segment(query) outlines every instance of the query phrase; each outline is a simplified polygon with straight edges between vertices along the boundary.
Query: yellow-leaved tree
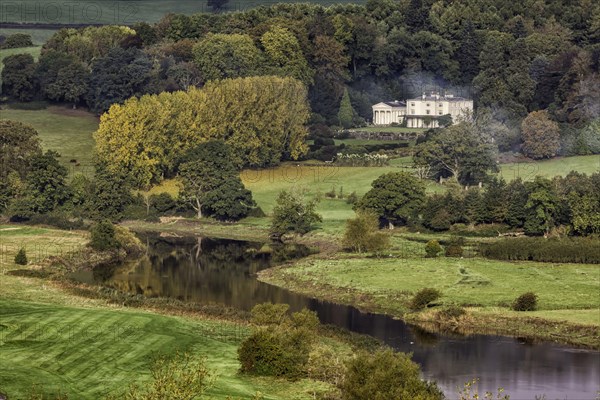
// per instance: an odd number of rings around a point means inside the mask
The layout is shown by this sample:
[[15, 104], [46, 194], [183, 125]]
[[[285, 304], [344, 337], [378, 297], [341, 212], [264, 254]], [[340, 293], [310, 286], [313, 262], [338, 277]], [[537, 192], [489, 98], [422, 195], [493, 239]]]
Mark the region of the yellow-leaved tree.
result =
[[109, 169], [115, 172], [125, 172], [135, 187], [143, 188], [175, 174], [180, 160], [188, 150], [207, 140], [222, 140], [231, 147], [233, 160], [238, 167], [275, 165], [283, 159], [296, 159], [307, 151], [305, 140], [307, 133], [305, 126], [309, 116], [306, 87], [297, 79], [271, 76], [254, 77], [211, 81], [203, 89], [191, 88], [186, 92], [164, 93], [129, 99], [123, 105], [113, 105], [101, 118], [99, 129], [95, 134], [96, 150], [99, 160], [106, 163]]

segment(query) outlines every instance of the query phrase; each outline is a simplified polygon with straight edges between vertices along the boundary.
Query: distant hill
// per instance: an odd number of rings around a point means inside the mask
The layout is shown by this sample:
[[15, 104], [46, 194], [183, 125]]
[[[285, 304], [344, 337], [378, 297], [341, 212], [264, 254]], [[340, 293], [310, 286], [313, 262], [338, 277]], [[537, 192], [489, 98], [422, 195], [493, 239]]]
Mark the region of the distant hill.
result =
[[[2, 11], [0, 27], [13, 27], [12, 23], [35, 24], [121, 24], [126, 25], [141, 21], [156, 22], [169, 13], [192, 14], [202, 12], [213, 12], [212, 8], [208, 6], [206, 0], [199, 1], [157, 0], [128, 0], [116, 2], [112, 0], [82, 0], [75, 3], [49, 2], [41, 2], [37, 0], [23, 0]], [[232, 0], [225, 6], [225, 11], [232, 11], [248, 9], [262, 5], [271, 5], [275, 3], [295, 3], [300, 2], [326, 5], [339, 4], [364, 4], [367, 0], [307, 0], [303, 1], [287, 0], [274, 1], [262, 0]]]

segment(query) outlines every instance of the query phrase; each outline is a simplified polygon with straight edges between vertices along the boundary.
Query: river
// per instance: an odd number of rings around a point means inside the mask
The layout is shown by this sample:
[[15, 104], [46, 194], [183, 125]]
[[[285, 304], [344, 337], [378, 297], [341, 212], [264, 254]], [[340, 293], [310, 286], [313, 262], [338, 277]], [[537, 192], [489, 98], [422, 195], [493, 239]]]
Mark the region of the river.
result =
[[139, 260], [120, 266], [111, 277], [92, 276], [91, 272], [77, 277], [81, 280], [101, 282], [120, 289], [149, 296], [160, 296], [205, 303], [218, 303], [249, 311], [255, 304], [266, 302], [288, 303], [293, 311], [306, 307], [317, 312], [321, 322], [335, 325], [380, 339], [390, 346], [400, 351], [413, 353], [413, 359], [421, 365], [424, 377], [435, 380], [450, 398], [456, 398], [457, 388], [476, 377], [480, 380], [479, 389], [494, 391], [501, 386], [512, 400], [531, 399], [544, 395], [546, 400], [563, 399], [596, 400], [600, 393], [600, 352], [578, 349], [547, 343], [531, 343], [525, 339], [520, 339], [486, 335], [459, 336], [430, 333], [387, 316], [360, 312], [356, 308], [319, 301], [256, 280], [257, 272], [272, 265], [273, 259], [280, 257], [277, 252], [273, 257], [261, 251], [261, 244], [229, 240], [190, 237], [180, 238], [143, 235], [149, 249], [147, 255]]

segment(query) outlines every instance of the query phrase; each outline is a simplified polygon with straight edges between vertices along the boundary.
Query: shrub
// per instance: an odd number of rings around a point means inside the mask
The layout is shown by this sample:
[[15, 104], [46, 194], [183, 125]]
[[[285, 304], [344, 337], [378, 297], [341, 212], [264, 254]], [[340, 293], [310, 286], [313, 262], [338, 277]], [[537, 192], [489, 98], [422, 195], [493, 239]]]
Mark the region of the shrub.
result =
[[412, 299], [409, 306], [411, 310], [416, 311], [420, 310], [426, 307], [427, 305], [436, 300], [441, 296], [441, 292], [436, 289], [432, 288], [423, 288], [416, 293]]
[[241, 364], [241, 371], [263, 376], [271, 376], [293, 378], [299, 378], [306, 374], [306, 367], [309, 358], [310, 344], [306, 339], [303, 332], [291, 330], [282, 330], [271, 328], [264, 328], [256, 331], [242, 343], [238, 351], [238, 357]]
[[512, 305], [512, 309], [515, 311], [535, 311], [537, 304], [537, 295], [532, 292], [528, 292], [521, 295], [516, 299]]
[[151, 369], [152, 380], [141, 386], [133, 383], [126, 392], [121, 395], [114, 397], [110, 396], [105, 400], [113, 400], [125, 398], [131, 400], [150, 400], [167, 399], [190, 400], [201, 398], [205, 390], [211, 386], [214, 381], [214, 377], [205, 366], [205, 360], [200, 358], [193, 357], [188, 354], [181, 354], [177, 353], [175, 357], [171, 358], [164, 356], [160, 356], [154, 360]]
[[455, 305], [451, 305], [446, 307], [445, 307], [439, 311], [438, 316], [440, 318], [444, 320], [454, 319], [458, 319], [459, 318], [466, 313], [465, 309], [462, 307]]
[[114, 249], [118, 249], [120, 246], [120, 244], [116, 237], [116, 233], [113, 224], [109, 221], [105, 220], [97, 223], [90, 229], [91, 235], [90, 246], [94, 249], [100, 251], [104, 251]]
[[356, 218], [347, 220], [346, 228], [343, 240], [343, 244], [348, 249], [360, 253], [364, 251], [378, 253], [389, 247], [389, 238], [386, 234], [379, 231], [379, 223], [377, 215], [373, 212], [369, 211], [358, 211]]
[[307, 368], [307, 373], [309, 378], [326, 382], [328, 382], [336, 386], [340, 384], [345, 374], [345, 367], [344, 362], [348, 357], [349, 355], [341, 356], [339, 351], [330, 347], [322, 345], [317, 345], [310, 353]]
[[160, 214], [163, 214], [175, 210], [177, 206], [177, 202], [170, 194], [166, 193], [162, 193], [158, 194], [154, 194], [150, 196], [148, 200], [152, 207]]
[[336, 198], [336, 190], [335, 186], [333, 186], [330, 191], [324, 193], [325, 197], [330, 198]]
[[26, 254], [25, 248], [20, 248], [14, 259], [15, 264], [20, 265], [27, 265], [28, 261]]
[[279, 325], [283, 323], [287, 317], [287, 312], [289, 309], [289, 305], [281, 303], [279, 304], [263, 303], [255, 305], [251, 311], [251, 322], [256, 325], [262, 326]]
[[531, 261], [565, 263], [585, 263], [596, 264], [600, 263], [600, 247], [597, 243], [598, 239], [594, 237], [572, 237], [570, 238], [553, 238], [549, 239], [539, 238], [513, 238], [501, 239], [491, 243], [481, 244], [479, 250], [482, 256], [492, 259], [518, 261]]
[[454, 243], [451, 243], [446, 247], [445, 254], [446, 257], [462, 257], [463, 253], [463, 249], [461, 245], [458, 243], [452, 242]]
[[349, 204], [353, 205], [359, 201], [358, 196], [355, 191], [353, 191], [348, 195], [346, 199], [346, 203]]
[[432, 400], [442, 399], [443, 395], [439, 388], [434, 384], [421, 379], [419, 366], [411, 360], [409, 355], [402, 353], [397, 353], [392, 350], [380, 350], [372, 354], [363, 352], [349, 362], [347, 366], [347, 370], [340, 388], [343, 400], [386, 399], [409, 399]]
[[429, 258], [433, 258], [437, 257], [438, 254], [443, 251], [443, 249], [439, 243], [439, 242], [435, 240], [428, 241], [425, 247], [426, 257]]

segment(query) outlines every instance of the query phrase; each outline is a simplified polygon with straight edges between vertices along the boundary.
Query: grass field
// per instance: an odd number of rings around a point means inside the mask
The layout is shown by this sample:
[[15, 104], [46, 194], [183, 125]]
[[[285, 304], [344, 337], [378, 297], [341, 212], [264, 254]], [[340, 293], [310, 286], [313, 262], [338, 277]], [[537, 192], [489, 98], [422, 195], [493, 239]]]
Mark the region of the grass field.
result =
[[596, 172], [600, 172], [600, 155], [590, 155], [586, 156], [562, 157], [549, 160], [530, 162], [500, 164], [500, 174], [505, 180], [510, 181], [520, 176], [524, 180], [531, 180], [536, 176], [542, 176], [547, 178], [551, 178], [555, 176], [565, 176], [571, 171], [577, 171], [582, 173], [591, 174]]
[[[309, 284], [315, 281], [338, 288], [356, 290], [371, 295], [381, 307], [391, 307], [397, 314], [406, 311], [403, 297], [405, 292], [413, 293], [424, 287], [434, 287], [443, 293], [442, 301], [453, 304], [493, 307], [509, 304], [520, 294], [531, 290], [539, 295], [539, 310], [592, 309], [600, 309], [600, 273], [598, 266], [583, 264], [559, 264], [530, 262], [524, 263], [513, 263], [477, 258], [418, 258], [410, 259], [390, 258], [374, 259], [340, 255], [339, 259], [305, 261], [285, 270], [285, 274], [292, 274], [295, 278], [303, 279]], [[400, 301], [390, 302], [394, 297]]]
[[[526, 262], [505, 262], [474, 257], [456, 258], [424, 258], [424, 244], [405, 240], [403, 233], [395, 233], [392, 238], [393, 248], [387, 252], [390, 257], [376, 258], [357, 254], [341, 253], [312, 257], [288, 266], [273, 268], [259, 273], [259, 280], [312, 297], [355, 306], [365, 311], [393, 315], [438, 331], [441, 323], [450, 323], [445, 329], [456, 329], [462, 333], [482, 333], [531, 337], [600, 349], [600, 270], [597, 265]], [[442, 293], [437, 305], [456, 305], [467, 307], [468, 315], [458, 323], [437, 318], [438, 307], [418, 313], [409, 313], [409, 303], [414, 293], [425, 287], [434, 287]], [[531, 312], [516, 312], [509, 309], [512, 303], [521, 293], [533, 291], [538, 297], [538, 310]]]
[[51, 29], [36, 29], [14, 28], [6, 28], [2, 27], [4, 28], [0, 28], [0, 35], [7, 37], [13, 34], [20, 33], [30, 35], [32, 39], [33, 44], [37, 46], [43, 45], [57, 30]]
[[[94, 141], [92, 135], [98, 126], [98, 118], [82, 110], [72, 110], [65, 107], [51, 106], [43, 110], [26, 110], [6, 109], [0, 110], [0, 118], [20, 121], [33, 126], [39, 133], [43, 148], [58, 151], [61, 155], [60, 162], [67, 167], [70, 174], [77, 173], [83, 173], [90, 176], [93, 172], [93, 163]], [[77, 163], [70, 162], [73, 158]]]
[[170, 316], [106, 305], [102, 300], [75, 297], [42, 279], [12, 276], [6, 272], [19, 268], [12, 261], [20, 246], [25, 246], [30, 260], [35, 261], [50, 255], [56, 255], [82, 248], [87, 240], [87, 233], [69, 232], [43, 228], [0, 225], [0, 391], [15, 399], [23, 398], [34, 384], [46, 394], [61, 392], [73, 399], [99, 399], [109, 392], [118, 393], [134, 382], [142, 383], [150, 378], [149, 366], [153, 356], [160, 354], [172, 355], [177, 351], [184, 351], [206, 358], [206, 367], [218, 377], [214, 386], [208, 393], [210, 398], [223, 399], [229, 395], [246, 399], [258, 392], [265, 393], [265, 399], [309, 399], [311, 391], [323, 389], [324, 384], [306, 380], [292, 383], [278, 380], [254, 378], [238, 374], [237, 347], [249, 331], [247, 325], [208, 319]]

